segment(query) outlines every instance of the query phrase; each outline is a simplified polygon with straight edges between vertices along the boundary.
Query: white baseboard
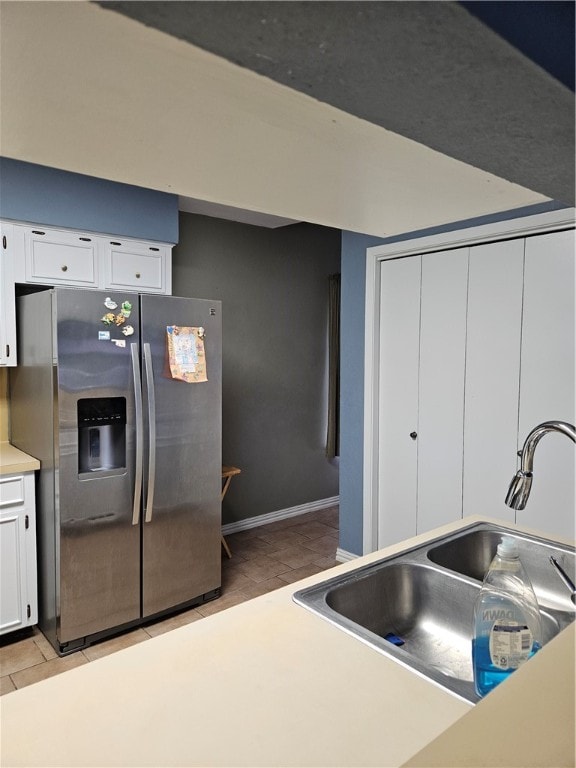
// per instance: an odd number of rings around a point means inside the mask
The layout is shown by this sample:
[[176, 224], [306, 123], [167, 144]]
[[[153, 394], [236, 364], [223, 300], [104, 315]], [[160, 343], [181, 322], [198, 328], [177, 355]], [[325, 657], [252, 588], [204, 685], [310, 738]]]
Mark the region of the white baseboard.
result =
[[335, 560], [341, 563], [350, 561], [355, 559], [360, 556], [337, 547]]
[[222, 526], [222, 532], [224, 536], [237, 532], [268, 524], [276, 521], [301, 515], [335, 506], [339, 504], [339, 496], [332, 497], [265, 514], [226, 524]]

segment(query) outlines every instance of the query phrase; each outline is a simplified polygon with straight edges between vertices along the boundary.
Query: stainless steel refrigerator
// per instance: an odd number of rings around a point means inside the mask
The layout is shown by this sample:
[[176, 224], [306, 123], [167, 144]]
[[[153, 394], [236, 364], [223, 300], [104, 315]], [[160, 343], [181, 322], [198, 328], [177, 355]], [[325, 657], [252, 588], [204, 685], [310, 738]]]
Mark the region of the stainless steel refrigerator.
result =
[[221, 461], [221, 305], [218, 301], [64, 288], [54, 288], [18, 298], [19, 366], [10, 372], [11, 442], [42, 461], [37, 485], [40, 627], [60, 655], [77, 650], [107, 635], [176, 609], [218, 597], [221, 582], [220, 523]]

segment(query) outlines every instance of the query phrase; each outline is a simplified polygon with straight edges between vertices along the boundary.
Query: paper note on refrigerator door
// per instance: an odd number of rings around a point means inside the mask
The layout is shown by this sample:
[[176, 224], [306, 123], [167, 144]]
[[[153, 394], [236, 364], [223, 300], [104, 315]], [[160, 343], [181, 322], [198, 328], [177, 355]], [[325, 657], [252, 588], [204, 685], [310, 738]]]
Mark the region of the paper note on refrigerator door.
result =
[[204, 328], [198, 327], [167, 326], [167, 339], [169, 366], [172, 378], [192, 383], [207, 381], [207, 377], [204, 338]]

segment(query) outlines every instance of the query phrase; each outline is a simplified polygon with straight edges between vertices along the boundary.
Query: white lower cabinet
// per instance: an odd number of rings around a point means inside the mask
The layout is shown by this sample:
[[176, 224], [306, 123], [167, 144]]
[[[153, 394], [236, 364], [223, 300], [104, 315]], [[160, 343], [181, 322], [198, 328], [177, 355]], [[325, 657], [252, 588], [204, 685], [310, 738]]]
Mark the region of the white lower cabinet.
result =
[[546, 435], [536, 449], [532, 494], [525, 510], [514, 512], [503, 503], [508, 485], [518, 466], [517, 454], [531, 428], [546, 420], [575, 421], [574, 339], [574, 230], [569, 230], [381, 261], [380, 269], [378, 395], [378, 547], [382, 547], [469, 515], [485, 515], [537, 528], [550, 534], [574, 536], [574, 445], [564, 435]]
[[0, 476], [0, 635], [19, 629], [36, 624], [38, 620], [35, 501], [34, 490], [34, 472], [20, 474]]

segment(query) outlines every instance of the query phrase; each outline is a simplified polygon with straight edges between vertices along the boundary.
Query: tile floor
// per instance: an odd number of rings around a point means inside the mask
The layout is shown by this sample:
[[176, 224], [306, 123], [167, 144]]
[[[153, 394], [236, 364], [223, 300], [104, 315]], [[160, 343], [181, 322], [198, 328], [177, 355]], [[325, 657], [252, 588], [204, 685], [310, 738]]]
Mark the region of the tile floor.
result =
[[222, 551], [222, 593], [220, 598], [200, 606], [142, 626], [115, 637], [100, 642], [66, 657], [59, 657], [37, 627], [0, 638], [0, 696], [8, 693], [150, 638], [192, 622], [283, 586], [337, 565], [335, 558], [338, 541], [338, 508], [337, 506], [239, 532], [226, 537], [233, 556], [229, 560]]

